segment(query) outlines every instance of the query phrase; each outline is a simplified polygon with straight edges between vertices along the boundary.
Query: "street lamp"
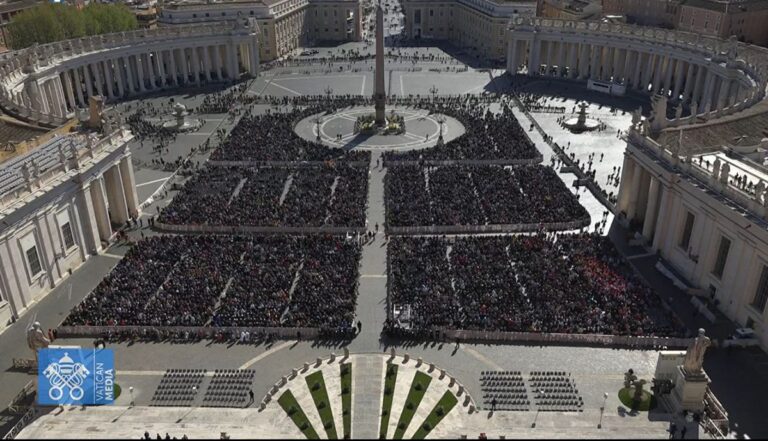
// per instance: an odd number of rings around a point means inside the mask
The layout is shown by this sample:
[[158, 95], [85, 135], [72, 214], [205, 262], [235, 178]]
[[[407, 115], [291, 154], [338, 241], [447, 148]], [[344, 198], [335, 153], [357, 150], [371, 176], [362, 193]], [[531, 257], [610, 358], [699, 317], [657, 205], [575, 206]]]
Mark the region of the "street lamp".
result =
[[314, 121], [316, 124], [316, 128], [317, 132], [316, 135], [316, 139], [318, 142], [321, 141], [321, 131], [320, 126], [322, 122], [322, 120], [320, 117], [316, 117], [314, 120]]
[[438, 115], [436, 118], [437, 123], [438, 121], [439, 127], [439, 132], [438, 143], [442, 143], [443, 141], [443, 127], [446, 120], [446, 118], [442, 115]]
[[[537, 403], [537, 408], [536, 412], [535, 417], [531, 425], [532, 429], [536, 427], [536, 423], [540, 410], [540, 404]], [[539, 389], [541, 390], [538, 390], [539, 396], [542, 398], [546, 396], [545, 392], [543, 389]]]
[[329, 99], [330, 97], [330, 95], [333, 94], [333, 90], [330, 86], [326, 86], [324, 89], [324, 91], [326, 94]]
[[435, 100], [436, 96], [437, 93], [439, 89], [434, 85], [433, 84], [429, 90], [429, 91], [433, 96], [433, 101]]
[[600, 409], [601, 413], [600, 416], [600, 420], [597, 426], [598, 429], [601, 429], [602, 425], [602, 421], [605, 407], [608, 396], [608, 392], [604, 392], [603, 397], [604, 395], [604, 401]]

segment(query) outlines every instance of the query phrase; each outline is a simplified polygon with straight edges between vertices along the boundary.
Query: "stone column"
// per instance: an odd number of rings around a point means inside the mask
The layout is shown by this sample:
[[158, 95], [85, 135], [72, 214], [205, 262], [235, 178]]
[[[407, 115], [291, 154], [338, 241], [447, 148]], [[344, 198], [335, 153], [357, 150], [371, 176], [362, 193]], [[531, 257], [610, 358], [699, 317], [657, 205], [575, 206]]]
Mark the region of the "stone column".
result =
[[196, 85], [200, 85], [200, 63], [198, 53], [198, 47], [191, 48], [192, 55], [191, 60], [192, 64], [191, 68], [194, 78], [194, 82]]
[[135, 94], [136, 89], [135, 82], [133, 74], [133, 67], [131, 61], [131, 57], [129, 56], [127, 57], [122, 57], [123, 63], [125, 67], [126, 81], [127, 88], [126, 89], [129, 96]]
[[155, 53], [157, 73], [159, 78], [160, 88], [165, 88], [167, 84], [166, 72], [165, 71], [164, 61], [163, 50], [159, 50]]
[[728, 97], [726, 105], [729, 106], [733, 106], [736, 102], [740, 94], [740, 86], [738, 80], [734, 80], [730, 82], [730, 90], [728, 94]]
[[79, 218], [81, 222], [81, 227], [83, 235], [83, 241], [89, 254], [96, 254], [102, 249], [100, 237], [100, 232], [97, 226], [97, 221], [91, 189], [90, 183], [83, 186], [76, 196], [76, 200], [77, 210], [80, 214]]
[[115, 165], [105, 172], [107, 194], [107, 198], [109, 202], [109, 207], [113, 209], [111, 212], [113, 221], [118, 224], [124, 224], [128, 218], [128, 213], [125, 192], [119, 166]]
[[[91, 75], [90, 69], [88, 64], [83, 65], [83, 69], [85, 76], [85, 80], [88, 98], [95, 95], [93, 88], [93, 81]], [[87, 98], [84, 104], [88, 105]]]
[[221, 45], [213, 45], [214, 58], [214, 62], [216, 69], [218, 81], [223, 81], [223, 71], [221, 51]]
[[97, 62], [89, 65], [89, 66], [93, 71], [96, 87], [99, 95], [104, 96], [104, 82], [102, 78], [101, 72], [99, 70], [99, 63]]
[[633, 68], [637, 59], [640, 56], [637, 52], [626, 49], [624, 52], [624, 65], [622, 74], [623, 82], [628, 90], [631, 86], [631, 82], [634, 69]]
[[650, 179], [648, 199], [645, 213], [642, 234], [646, 241], [650, 242], [655, 229], [655, 224], [657, 217], [657, 212], [656, 208], [658, 200], [659, 182], [657, 178], [651, 175]]
[[145, 67], [146, 67], [144, 59], [144, 54], [138, 54], [133, 57], [136, 68], [138, 79], [139, 87], [139, 91], [142, 93], [146, 92], [145, 71]]
[[671, 56], [667, 58], [667, 62], [666, 71], [662, 85], [664, 91], [664, 95], [667, 96], [672, 88], [672, 77], [675, 60]]
[[176, 63], [176, 49], [169, 49], [169, 63], [170, 73], [169, 80], [173, 86], [179, 86], [178, 79], [178, 69]]
[[237, 66], [237, 62], [235, 54], [235, 50], [232, 43], [226, 44], [227, 60], [227, 71], [228, 77], [230, 81], [236, 81], [238, 78]]
[[649, 85], [653, 76], [654, 67], [655, 65], [656, 55], [648, 52], [648, 56], [643, 68], [642, 80], [641, 89], [644, 92], [648, 92]]
[[696, 69], [696, 65], [689, 63], [685, 63], [685, 79], [682, 96], [683, 95], [682, 101], [686, 101], [690, 99], [693, 90], [694, 82], [694, 72]]
[[135, 178], [130, 153], [120, 161], [119, 168], [127, 206], [128, 213], [132, 216], [138, 217], [139, 210], [138, 212], [139, 203], [136, 188]]
[[703, 109], [703, 113], [707, 113], [711, 110], [714, 92], [715, 74], [710, 70], [708, 70], [705, 82], [703, 96], [703, 103], [702, 107]]
[[115, 99], [114, 88], [114, 79], [112, 73], [112, 69], [111, 60], [106, 60], [102, 62], [102, 63], [105, 74], [106, 80], [107, 93], [109, 98]]
[[124, 77], [123, 79], [124, 72], [122, 64], [122, 58], [116, 58], [109, 61], [114, 67], [114, 74], [117, 81], [117, 85], [118, 93], [120, 97], [124, 97], [126, 94], [124, 83]]
[[103, 176], [101, 176], [92, 181], [90, 187], [91, 196], [93, 203], [96, 224], [100, 241], [109, 241], [112, 235], [112, 230], [108, 213], [108, 201], [106, 197], [105, 192]]
[[627, 212], [629, 203], [629, 195], [635, 192], [631, 185], [632, 183], [633, 174], [635, 167], [635, 161], [630, 156], [625, 153], [622, 168], [619, 191], [617, 199], [617, 207], [619, 212]]
[[559, 44], [559, 53], [557, 69], [557, 76], [562, 78], [567, 62], [566, 58], [567, 52], [566, 43], [561, 41]]
[[[666, 217], [668, 212], [668, 203], [671, 196], [669, 194], [670, 189], [660, 184], [659, 189], [661, 196], [661, 201], [659, 205], [658, 215], [655, 222], [655, 225], [667, 225]], [[660, 248], [663, 234], [664, 234], [665, 228], [661, 228], [653, 237], [652, 249], [655, 251]]]
[[647, 60], [650, 56], [649, 54], [641, 52], [637, 52], [637, 60], [635, 64], [632, 83], [632, 87], [637, 90], [642, 90], [642, 74], [647, 65]]
[[529, 63], [528, 68], [529, 75], [534, 74], [538, 74], [540, 67], [540, 42], [535, 34], [530, 47]]
[[203, 55], [202, 59], [203, 61], [203, 65], [205, 72], [205, 77], [208, 82], [212, 82], [212, 77], [211, 73], [213, 69], [212, 67], [210, 51], [211, 47], [209, 46], [203, 46], [202, 49]]
[[578, 77], [578, 68], [577, 70], [578, 62], [578, 43], [569, 43], [569, 48], [570, 52], [568, 64], [568, 77], [573, 79]]
[[652, 82], [652, 94], [659, 93], [661, 86], [661, 84], [664, 74], [665, 57], [660, 54], [656, 56], [656, 62]]
[[62, 74], [63, 76], [63, 82], [68, 100], [71, 105], [71, 109], [74, 111], [78, 106], [75, 97], [70, 74], [71, 75], [70, 71], [66, 71]]
[[516, 74], [517, 68], [517, 39], [512, 37], [508, 40], [507, 47], [507, 71], [512, 75]]
[[699, 105], [699, 114], [703, 108], [703, 92], [704, 84], [708, 75], [708, 70], [704, 65], [700, 65], [697, 70], [695, 83], [693, 95], [691, 101], [696, 101]]
[[633, 168], [632, 185], [632, 190], [629, 196], [629, 203], [627, 209], [627, 220], [632, 221], [636, 217], [638, 206], [638, 198], [642, 190], [641, 187], [641, 179], [645, 169], [636, 161]]
[[253, 76], [258, 75], [259, 63], [259, 52], [258, 43], [254, 38], [250, 44], [250, 59], [249, 61], [252, 69], [248, 72]]
[[597, 45], [593, 45], [591, 49], [592, 50], [589, 74], [589, 78], [596, 80], [599, 79], [600, 71], [600, 57], [601, 47]]
[[579, 71], [578, 79], [583, 80], [587, 78], [589, 71], [589, 62], [590, 58], [589, 51], [589, 45], [585, 43], [581, 43], [580, 48], [580, 55], [578, 59], [578, 73]]
[[674, 87], [672, 93], [672, 98], [678, 101], [683, 83], [684, 77], [684, 67], [685, 61], [678, 59], [676, 62], [674, 77]]
[[79, 101], [79, 106], [86, 106], [87, 102], [86, 98], [83, 93], [81, 81], [78, 68], [77, 67], [71, 70], [74, 77], [75, 89], [77, 93], [77, 97]]

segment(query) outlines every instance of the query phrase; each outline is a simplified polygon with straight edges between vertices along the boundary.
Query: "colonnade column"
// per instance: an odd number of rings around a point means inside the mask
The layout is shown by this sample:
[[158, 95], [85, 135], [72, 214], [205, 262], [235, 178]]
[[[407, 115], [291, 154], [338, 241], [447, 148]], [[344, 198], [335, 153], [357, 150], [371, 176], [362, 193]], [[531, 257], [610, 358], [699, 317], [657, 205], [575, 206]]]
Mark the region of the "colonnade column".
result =
[[179, 51], [181, 66], [182, 64], [183, 79], [181, 83], [185, 85], [189, 83], [189, 78], [190, 72], [187, 56], [187, 49], [182, 47]]
[[703, 91], [703, 104], [702, 106], [704, 113], [708, 113], [711, 109], [714, 91], [715, 76], [712, 70], [708, 70], [705, 81]]
[[142, 93], [146, 91], [145, 76], [145, 69], [144, 54], [139, 54], [133, 57], [136, 66], [136, 70], [138, 75], [139, 91]]
[[[95, 95], [94, 92], [92, 82], [92, 78], [89, 66], [88, 64], [84, 64], [83, 67], [87, 92], [87, 96], [90, 97]], [[88, 102], [86, 101], [85, 103], [87, 107]]]
[[578, 43], [569, 43], [570, 51], [568, 63], [568, 78], [576, 78], [578, 75]]
[[715, 110], [719, 110], [726, 107], [729, 94], [730, 90], [731, 80], [720, 77], [720, 86], [716, 108]]
[[648, 241], [652, 240], [652, 236], [655, 229], [655, 225], [657, 217], [657, 207], [659, 188], [659, 182], [657, 178], [653, 176], [650, 176], [650, 180], [648, 194], [648, 199], [644, 216], [644, 220], [642, 232], [643, 237]]
[[212, 82], [212, 77], [211, 73], [213, 69], [212, 67], [210, 49], [212, 48], [209, 46], [202, 46], [203, 56], [203, 65], [205, 77], [208, 82]]
[[630, 156], [625, 153], [622, 168], [619, 192], [617, 199], [618, 212], [627, 212], [630, 194], [636, 191], [631, 186], [631, 181], [633, 177], [633, 173], [635, 168], [635, 162]]
[[169, 62], [171, 73], [169, 78], [171, 83], [175, 86], [179, 86], [178, 79], [178, 73], [176, 61], [176, 49], [169, 49]]
[[130, 153], [120, 161], [119, 166], [120, 174], [124, 191], [128, 214], [131, 216], [137, 217], [139, 204], [133, 167], [131, 161], [131, 156]]
[[120, 171], [119, 164], [117, 164], [105, 172], [107, 196], [109, 202], [109, 206], [113, 221], [117, 224], [123, 224], [129, 219], [123, 182]]
[[92, 181], [90, 186], [91, 198], [93, 202], [94, 213], [99, 237], [102, 241], [109, 241], [112, 235], [112, 229], [108, 213], [108, 202], [105, 191], [103, 176], [101, 176]]
[[124, 72], [123, 67], [121, 62], [123, 58], [116, 58], [109, 61], [114, 67], [115, 71], [114, 73], [117, 80], [118, 93], [120, 97], [124, 97], [126, 94], [124, 83], [124, 77], [123, 79]]
[[517, 40], [514, 38], [510, 38], [508, 42], [507, 53], [507, 70], [510, 74], [514, 75], [517, 70]]
[[79, 68], [76, 67], [71, 71], [73, 75], [75, 85], [75, 89], [77, 93], [77, 97], [81, 106], [86, 106], [87, 102], [85, 97], [83, 93], [81, 81], [79, 74]]
[[191, 69], [194, 76], [194, 82], [196, 85], [200, 85], [200, 64], [198, 54], [198, 47], [191, 47], [191, 63], [192, 61]]
[[105, 73], [107, 92], [109, 98], [115, 98], [114, 89], [114, 81], [112, 73], [112, 67], [111, 60], [106, 60], [101, 63], [103, 67]]
[[627, 208], [627, 220], [631, 222], [636, 217], [638, 205], [638, 199], [640, 192], [642, 175], [644, 171], [641, 165], [635, 161], [633, 166], [632, 183], [631, 190], [629, 194], [629, 202]]
[[131, 61], [131, 56], [127, 57], [123, 57], [123, 63], [125, 66], [126, 77], [127, 91], [129, 95], [133, 95], [135, 92], [135, 84], [133, 75], [133, 71]]
[[[672, 196], [669, 194], [671, 190], [663, 185], [659, 185], [659, 191], [661, 194], [661, 200], [659, 205], [658, 214], [655, 221], [655, 225], [662, 225], [666, 220], [668, 210], [669, 200]], [[654, 251], [660, 248], [661, 241], [665, 228], [661, 228], [660, 230], [654, 233], [653, 237], [652, 248]]]

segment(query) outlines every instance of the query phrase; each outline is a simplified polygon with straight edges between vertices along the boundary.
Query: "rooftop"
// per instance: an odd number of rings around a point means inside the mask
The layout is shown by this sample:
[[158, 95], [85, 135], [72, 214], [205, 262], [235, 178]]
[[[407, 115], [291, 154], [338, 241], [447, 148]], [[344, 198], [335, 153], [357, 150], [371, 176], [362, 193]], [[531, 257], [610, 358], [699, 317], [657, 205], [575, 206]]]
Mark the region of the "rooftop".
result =
[[682, 5], [710, 10], [714, 11], [734, 13], [768, 9], [768, 1], [764, 0], [685, 0]]

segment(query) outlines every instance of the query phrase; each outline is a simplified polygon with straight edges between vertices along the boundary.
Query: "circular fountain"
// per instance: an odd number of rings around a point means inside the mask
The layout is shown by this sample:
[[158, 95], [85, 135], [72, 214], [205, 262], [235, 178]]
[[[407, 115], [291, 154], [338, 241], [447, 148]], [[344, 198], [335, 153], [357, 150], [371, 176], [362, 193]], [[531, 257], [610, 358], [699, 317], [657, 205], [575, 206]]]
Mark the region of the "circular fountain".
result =
[[177, 102], [173, 108], [173, 119], [166, 121], [162, 124], [164, 128], [173, 129], [180, 132], [184, 132], [198, 129], [202, 124], [202, 120], [189, 117], [190, 113], [186, 109], [185, 105]]
[[563, 122], [564, 127], [565, 127], [573, 133], [582, 133], [588, 131], [596, 130], [599, 126], [600, 122], [594, 119], [588, 118], [586, 110], [587, 106], [585, 102], [579, 103], [579, 109], [577, 117], [568, 119]]

